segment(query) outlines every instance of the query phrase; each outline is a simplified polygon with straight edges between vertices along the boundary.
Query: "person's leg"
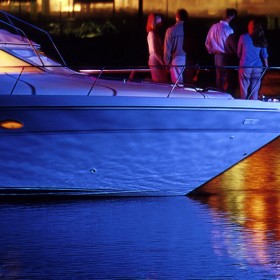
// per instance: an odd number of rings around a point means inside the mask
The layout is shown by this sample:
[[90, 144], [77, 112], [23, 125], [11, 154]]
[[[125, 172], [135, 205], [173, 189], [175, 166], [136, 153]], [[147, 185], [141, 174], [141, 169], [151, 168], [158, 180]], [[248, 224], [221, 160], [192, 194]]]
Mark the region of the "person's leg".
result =
[[157, 75], [157, 64], [158, 64], [156, 59], [154, 55], [150, 55], [149, 57], [148, 64], [150, 68], [151, 72], [151, 75], [152, 81], [157, 82], [158, 82]]
[[184, 77], [183, 73], [185, 66], [185, 60], [186, 60], [185, 56], [178, 56], [173, 59], [171, 65], [172, 65], [170, 69], [171, 79], [174, 84], [178, 79], [178, 83], [183, 83], [183, 79]]
[[238, 73], [239, 75], [240, 94], [241, 99], [245, 99], [247, 98], [248, 90], [250, 83], [251, 69], [249, 68], [240, 68]]
[[261, 83], [261, 79], [262, 69], [260, 68], [254, 68], [253, 67], [251, 76], [251, 80], [250, 85], [251, 83], [250, 90], [250, 99], [258, 100], [258, 95]]
[[230, 86], [230, 70], [226, 68], [221, 68], [221, 86], [223, 91], [227, 92], [229, 90]]
[[223, 56], [220, 54], [216, 54], [214, 58], [215, 65], [216, 69], [216, 86], [217, 88], [222, 90], [223, 89], [222, 86], [222, 68], [221, 68], [223, 65]]

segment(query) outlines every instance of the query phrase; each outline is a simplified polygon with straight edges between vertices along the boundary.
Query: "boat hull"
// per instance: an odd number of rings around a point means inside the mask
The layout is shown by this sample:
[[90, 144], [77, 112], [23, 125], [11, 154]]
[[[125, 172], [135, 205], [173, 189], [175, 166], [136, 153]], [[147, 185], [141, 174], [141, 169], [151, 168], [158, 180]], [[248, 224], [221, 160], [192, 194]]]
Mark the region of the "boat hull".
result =
[[5, 98], [1, 106], [0, 120], [17, 120], [24, 124], [23, 128], [16, 130], [1, 129], [0, 190], [1, 194], [60, 194], [106, 196], [146, 196], [185, 195], [202, 185], [248, 156], [277, 137], [280, 132], [277, 125], [280, 119], [279, 110], [268, 108], [242, 107], [242, 103], [231, 101], [231, 107], [226, 107], [227, 101], [199, 102], [196, 106], [196, 101], [168, 100], [163, 104], [156, 99], [120, 98], [117, 105], [112, 98], [60, 97], [55, 102], [45, 97], [34, 98], [31, 106], [30, 97], [18, 97], [21, 100]]

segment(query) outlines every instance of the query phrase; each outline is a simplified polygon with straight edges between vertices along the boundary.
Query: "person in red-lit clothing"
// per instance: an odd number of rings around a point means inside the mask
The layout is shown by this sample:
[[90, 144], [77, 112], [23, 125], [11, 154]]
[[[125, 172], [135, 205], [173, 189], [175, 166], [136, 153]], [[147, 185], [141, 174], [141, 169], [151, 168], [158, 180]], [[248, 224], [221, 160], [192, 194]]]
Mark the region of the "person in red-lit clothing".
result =
[[167, 82], [168, 80], [168, 74], [164, 65], [163, 54], [163, 42], [159, 34], [159, 28], [162, 24], [162, 16], [154, 13], [150, 13], [152, 14], [149, 14], [146, 26], [147, 36], [149, 55], [148, 65], [149, 65], [151, 71], [152, 81], [157, 82]]

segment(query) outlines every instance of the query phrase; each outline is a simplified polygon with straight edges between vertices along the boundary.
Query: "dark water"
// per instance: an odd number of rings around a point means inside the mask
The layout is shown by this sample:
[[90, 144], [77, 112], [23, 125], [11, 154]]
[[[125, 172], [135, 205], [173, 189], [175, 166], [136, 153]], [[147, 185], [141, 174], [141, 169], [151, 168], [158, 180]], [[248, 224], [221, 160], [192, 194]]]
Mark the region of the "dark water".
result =
[[214, 180], [201, 190], [213, 195], [191, 198], [187, 197], [84, 199], [42, 199], [0, 200], [0, 279], [280, 279], [280, 195], [279, 190], [280, 176], [278, 172], [280, 164], [280, 140], [276, 140], [269, 146]]

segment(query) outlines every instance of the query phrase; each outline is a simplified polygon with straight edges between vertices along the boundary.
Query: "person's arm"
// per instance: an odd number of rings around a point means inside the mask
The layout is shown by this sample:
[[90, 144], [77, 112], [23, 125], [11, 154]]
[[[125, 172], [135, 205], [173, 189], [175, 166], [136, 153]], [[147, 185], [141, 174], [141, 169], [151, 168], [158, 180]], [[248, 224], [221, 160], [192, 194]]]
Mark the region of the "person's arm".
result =
[[262, 60], [264, 67], [268, 67], [268, 57], [267, 48], [262, 48], [261, 50], [261, 54]]
[[149, 53], [150, 54], [154, 52], [154, 35], [152, 31], [150, 31], [147, 36], [148, 47]]
[[243, 39], [243, 36], [241, 35], [238, 41], [237, 50], [237, 54], [238, 58], [241, 58], [242, 54]]
[[214, 35], [216, 27], [216, 25], [212, 25], [207, 34], [206, 40], [205, 42], [205, 46], [209, 54], [215, 54], [215, 40]]
[[163, 65], [165, 64], [163, 58], [163, 47], [161, 39], [160, 40], [159, 35], [154, 32], [153, 33], [153, 38], [152, 36], [154, 52], [155, 57], [160, 64]]
[[229, 35], [226, 40], [226, 53], [233, 54], [237, 55], [237, 41], [236, 37], [234, 33], [233, 33]]
[[167, 29], [165, 36], [164, 45], [164, 61], [165, 65], [169, 65], [171, 62], [171, 55], [172, 43], [171, 38], [170, 29]]
[[268, 58], [264, 58], [263, 61], [265, 67], [268, 67]]

